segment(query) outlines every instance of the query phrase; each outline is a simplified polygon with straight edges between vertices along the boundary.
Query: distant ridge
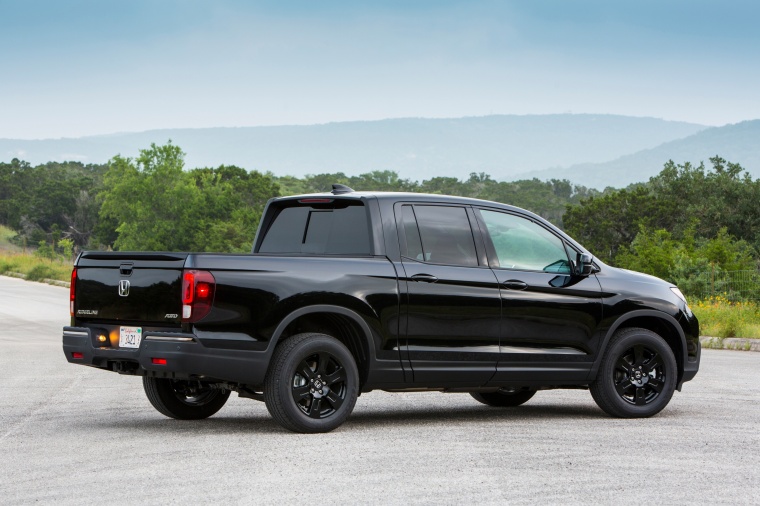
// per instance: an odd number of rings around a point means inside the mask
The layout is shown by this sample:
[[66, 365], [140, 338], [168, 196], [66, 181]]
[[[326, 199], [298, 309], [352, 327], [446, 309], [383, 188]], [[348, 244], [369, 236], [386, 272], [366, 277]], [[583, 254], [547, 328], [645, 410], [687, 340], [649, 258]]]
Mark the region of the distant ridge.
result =
[[165, 143], [169, 138], [187, 152], [187, 167], [234, 164], [250, 170], [271, 171], [278, 175], [296, 175], [342, 171], [350, 175], [376, 170], [395, 170], [404, 178], [419, 180], [440, 176], [467, 178], [471, 172], [485, 172], [498, 179], [509, 178], [517, 174], [549, 168], [603, 162], [689, 136], [707, 128], [702, 125], [648, 118], [608, 115], [576, 114], [552, 115], [499, 115], [445, 119], [406, 118], [375, 121], [329, 123], [321, 125], [158, 130], [136, 133], [124, 133], [68, 139], [24, 140], [0, 139], [0, 161], [8, 161], [14, 157], [36, 164], [52, 161], [79, 160], [88, 163], [103, 163], [115, 155], [134, 156], [152, 143]]
[[537, 178], [544, 180], [554, 178], [569, 179], [575, 183], [594, 188], [602, 189], [608, 186], [620, 188], [634, 183], [646, 181], [660, 172], [667, 161], [672, 159], [676, 163], [690, 162], [695, 165], [703, 161], [709, 167], [709, 158], [718, 155], [731, 162], [738, 163], [754, 178], [760, 178], [760, 120], [753, 120], [720, 127], [708, 128], [685, 138], [664, 143], [656, 147], [644, 150], [603, 163], [583, 163], [564, 168], [556, 168], [519, 174], [508, 179]]

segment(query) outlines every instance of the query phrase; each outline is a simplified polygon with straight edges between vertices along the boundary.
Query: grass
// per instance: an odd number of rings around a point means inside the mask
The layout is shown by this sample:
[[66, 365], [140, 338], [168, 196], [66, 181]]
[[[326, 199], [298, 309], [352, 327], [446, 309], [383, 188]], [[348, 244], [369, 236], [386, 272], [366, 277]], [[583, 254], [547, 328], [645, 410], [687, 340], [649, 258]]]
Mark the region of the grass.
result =
[[41, 258], [31, 253], [26, 253], [18, 246], [10, 241], [17, 233], [8, 227], [0, 225], [0, 274], [12, 272], [24, 274], [29, 281], [40, 281], [44, 279], [52, 279], [64, 281], [70, 281], [72, 263], [58, 260], [52, 260]]
[[0, 225], [0, 252], [16, 252], [21, 250], [21, 248], [11, 242], [11, 239], [17, 235], [15, 231], [5, 226]]
[[71, 276], [72, 264], [55, 260], [42, 259], [34, 255], [0, 250], [0, 274], [12, 272], [25, 274], [27, 280], [40, 281], [44, 279], [52, 279], [64, 281], [69, 281]]
[[699, 320], [701, 334], [721, 338], [733, 337], [750, 338], [760, 338], [760, 305], [756, 302], [732, 302], [722, 296], [716, 296], [696, 302], [691, 308]]

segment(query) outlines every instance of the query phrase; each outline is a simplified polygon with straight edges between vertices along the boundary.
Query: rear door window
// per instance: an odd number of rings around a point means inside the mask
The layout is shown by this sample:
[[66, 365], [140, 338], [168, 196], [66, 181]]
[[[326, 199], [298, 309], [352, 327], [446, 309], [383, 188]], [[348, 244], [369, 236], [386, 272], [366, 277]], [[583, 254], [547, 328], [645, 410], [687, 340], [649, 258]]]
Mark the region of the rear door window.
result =
[[440, 264], [462, 266], [478, 266], [477, 254], [469, 220], [465, 207], [419, 205], [407, 205], [402, 207], [402, 218], [407, 246], [406, 256], [416, 260]]

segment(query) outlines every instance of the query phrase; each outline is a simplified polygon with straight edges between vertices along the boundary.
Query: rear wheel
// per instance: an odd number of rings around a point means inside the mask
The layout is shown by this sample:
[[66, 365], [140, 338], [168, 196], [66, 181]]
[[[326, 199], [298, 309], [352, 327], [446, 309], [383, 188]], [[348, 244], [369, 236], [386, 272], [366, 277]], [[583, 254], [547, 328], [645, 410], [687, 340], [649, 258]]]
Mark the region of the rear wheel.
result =
[[323, 334], [307, 333], [292, 336], [277, 346], [266, 379], [264, 393], [267, 409], [276, 421], [285, 428], [295, 432], [309, 433], [328, 432], [340, 426], [352, 412], [358, 395], [358, 371], [353, 357], [345, 345], [336, 339]]
[[618, 332], [613, 336], [605, 353], [596, 379], [590, 386], [591, 394], [599, 407], [612, 416], [624, 418], [635, 418], [652, 416], [660, 412], [669, 402], [674, 392], [678, 373], [675, 357], [670, 347], [659, 335], [646, 329], [638, 328], [628, 328]]
[[501, 390], [494, 392], [471, 392], [470, 395], [478, 401], [484, 404], [495, 407], [515, 407], [523, 404], [532, 398], [536, 392], [535, 390], [523, 390], [511, 391]]
[[212, 388], [208, 383], [197, 381], [176, 380], [143, 376], [143, 387], [150, 403], [161, 413], [168, 417], [182, 420], [204, 419], [218, 412], [229, 399], [230, 391]]

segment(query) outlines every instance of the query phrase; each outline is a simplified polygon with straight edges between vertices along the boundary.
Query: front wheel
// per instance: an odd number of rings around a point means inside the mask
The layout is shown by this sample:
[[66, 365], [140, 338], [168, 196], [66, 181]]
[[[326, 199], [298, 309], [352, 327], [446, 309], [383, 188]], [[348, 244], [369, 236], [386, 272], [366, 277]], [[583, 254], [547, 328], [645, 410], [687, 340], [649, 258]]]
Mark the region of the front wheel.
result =
[[611, 416], [623, 418], [639, 418], [652, 416], [660, 412], [669, 402], [674, 392], [678, 373], [675, 357], [670, 347], [659, 335], [646, 329], [638, 328], [628, 328], [618, 332], [613, 336], [605, 353], [596, 378], [590, 386], [591, 393], [598, 406]]
[[213, 388], [205, 382], [167, 379], [143, 376], [143, 386], [148, 399], [155, 409], [167, 417], [185, 420], [194, 420], [207, 418], [219, 411], [227, 401], [230, 395], [230, 391]]
[[345, 345], [333, 337], [322, 334], [306, 333], [290, 337], [276, 347], [266, 379], [264, 392], [267, 409], [276, 421], [285, 428], [295, 432], [308, 433], [328, 432], [340, 426], [352, 412], [358, 396], [358, 371], [352, 355]]
[[494, 392], [471, 392], [470, 395], [476, 400], [484, 404], [495, 407], [515, 407], [523, 404], [532, 398], [536, 392], [535, 390], [525, 390], [509, 391], [501, 390]]

